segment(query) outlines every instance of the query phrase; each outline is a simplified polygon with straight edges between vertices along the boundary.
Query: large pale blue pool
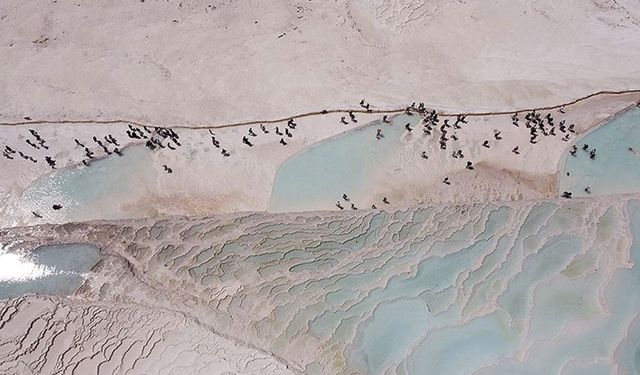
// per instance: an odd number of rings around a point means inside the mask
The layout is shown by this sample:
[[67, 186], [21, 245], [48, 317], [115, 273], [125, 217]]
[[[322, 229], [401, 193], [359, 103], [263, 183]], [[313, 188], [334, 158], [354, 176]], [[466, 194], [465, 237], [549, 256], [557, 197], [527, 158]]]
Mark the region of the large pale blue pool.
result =
[[[612, 121], [589, 133], [575, 143], [577, 147], [576, 156], [567, 155], [564, 167], [560, 172], [559, 183], [559, 193], [566, 191], [572, 192], [573, 196], [580, 197], [595, 195], [607, 195], [640, 192], [640, 109], [633, 109], [619, 116]], [[588, 152], [596, 148], [596, 157], [592, 160]], [[588, 145], [588, 151], [582, 151], [582, 145]], [[585, 187], [590, 187], [590, 194], [585, 191]]]
[[[25, 215], [30, 216], [32, 211], [37, 212], [47, 220], [60, 221], [81, 221], [99, 218], [114, 219], [121, 218], [121, 205], [127, 204], [132, 205], [138, 200], [144, 198], [147, 187], [155, 181], [156, 172], [152, 167], [152, 157], [146, 148], [141, 146], [135, 146], [124, 149], [122, 157], [113, 156], [93, 162], [89, 167], [75, 166], [57, 170], [52, 173], [41, 178], [24, 191], [20, 198], [19, 207]], [[64, 209], [57, 211], [52, 210], [53, 204], [61, 204]]]
[[[386, 164], [399, 153], [403, 135], [406, 131], [405, 124], [410, 123], [413, 128], [419, 120], [418, 116], [399, 115], [393, 118], [390, 124], [376, 121], [359, 128], [315, 144], [303, 150], [289, 159], [278, 169], [273, 186], [269, 210], [276, 212], [333, 209], [335, 204], [345, 193], [355, 200], [368, 188], [372, 176], [379, 170], [384, 169]], [[377, 128], [382, 130], [384, 138], [376, 139]]]

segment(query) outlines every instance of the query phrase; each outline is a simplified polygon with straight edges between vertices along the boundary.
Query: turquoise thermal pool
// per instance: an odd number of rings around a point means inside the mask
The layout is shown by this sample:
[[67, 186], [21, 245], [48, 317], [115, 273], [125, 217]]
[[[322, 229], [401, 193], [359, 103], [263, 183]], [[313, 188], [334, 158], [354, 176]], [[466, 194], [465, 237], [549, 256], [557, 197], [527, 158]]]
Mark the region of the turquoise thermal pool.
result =
[[[616, 118], [582, 137], [575, 144], [577, 148], [576, 156], [568, 155], [559, 176], [559, 192], [571, 191], [574, 197], [583, 197], [593, 195], [607, 195], [640, 192], [640, 109], [636, 108], [622, 114]], [[590, 153], [592, 149], [596, 149], [595, 159], [590, 159]], [[582, 150], [583, 145], [588, 145], [588, 150]], [[585, 191], [585, 187], [590, 187], [590, 194]]]
[[30, 252], [11, 252], [0, 248], [0, 299], [12, 298], [28, 294], [40, 294], [64, 296], [72, 294], [81, 286], [85, 279], [84, 274], [90, 270], [101, 258], [99, 251], [95, 247], [85, 244], [66, 244], [62, 245], [48, 245], [39, 247]]
[[[405, 124], [410, 123], [413, 128], [419, 120], [418, 116], [399, 115], [392, 118], [390, 124], [377, 121], [320, 142], [304, 149], [290, 158], [278, 168], [273, 186], [269, 210], [273, 212], [296, 211], [307, 211], [331, 208], [345, 193], [356, 199], [375, 179], [378, 171], [384, 169], [390, 160], [398, 156], [402, 141], [402, 135], [405, 131]], [[384, 136], [381, 140], [376, 139], [377, 129], [381, 129]]]
[[[51, 219], [63, 221], [82, 221], [97, 218], [122, 218], [121, 206], [125, 204], [132, 204], [145, 196], [149, 186], [155, 182], [156, 173], [152, 166], [151, 155], [144, 146], [135, 146], [124, 149], [122, 157], [113, 156], [93, 162], [89, 167], [75, 166], [57, 170], [39, 179], [26, 189], [21, 196], [18, 206], [26, 215], [31, 215], [31, 211], [41, 213]], [[64, 209], [60, 211], [51, 211], [52, 204], [62, 204]]]

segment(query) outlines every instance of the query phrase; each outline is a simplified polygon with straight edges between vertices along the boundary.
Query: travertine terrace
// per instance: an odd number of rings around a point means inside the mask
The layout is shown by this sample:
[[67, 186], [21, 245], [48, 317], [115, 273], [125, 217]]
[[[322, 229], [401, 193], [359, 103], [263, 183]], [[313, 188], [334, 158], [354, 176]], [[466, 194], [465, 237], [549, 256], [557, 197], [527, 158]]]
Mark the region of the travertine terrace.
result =
[[[529, 203], [434, 206], [389, 212], [278, 214], [248, 213], [205, 218], [103, 222], [4, 230], [0, 239], [26, 249], [62, 238], [67, 242], [88, 242], [103, 250], [105, 257], [75, 298], [68, 300], [26, 297], [3, 303], [1, 335], [11, 340], [0, 347], [0, 365], [6, 372], [26, 367], [66, 373], [65, 365], [82, 366], [90, 373], [97, 365], [131, 374], [182, 363], [196, 373], [212, 361], [221, 361], [242, 373], [284, 373], [284, 367], [295, 373], [411, 373], [432, 367], [438, 374], [449, 368], [452, 373], [501, 373], [534, 367], [537, 373], [568, 372], [603, 365], [626, 374], [627, 356], [640, 298], [626, 296], [625, 283], [640, 277], [634, 265], [640, 250], [633, 239], [640, 227], [640, 206], [634, 196], [622, 199], [606, 199]], [[484, 352], [470, 363], [460, 363], [448, 348], [449, 340], [485, 341], [485, 346], [460, 346], [461, 353]], [[392, 337], [383, 324], [395, 314], [406, 322]], [[602, 351], [588, 342], [595, 324], [603, 331], [597, 337], [612, 351]], [[378, 352], [375, 346], [385, 347], [390, 339], [394, 350]], [[220, 351], [201, 353], [208, 346]], [[165, 353], [170, 346], [182, 349]], [[34, 333], [23, 330], [33, 325]]]

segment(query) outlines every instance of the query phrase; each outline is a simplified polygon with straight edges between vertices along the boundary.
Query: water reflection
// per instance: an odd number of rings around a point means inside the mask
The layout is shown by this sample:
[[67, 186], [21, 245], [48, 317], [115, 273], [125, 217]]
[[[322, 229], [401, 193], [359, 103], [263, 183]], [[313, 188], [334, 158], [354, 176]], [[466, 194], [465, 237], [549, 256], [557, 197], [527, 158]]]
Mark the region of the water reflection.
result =
[[80, 287], [86, 278], [86, 274], [101, 258], [99, 251], [95, 247], [84, 244], [57, 244], [53, 245], [42, 246], [31, 252], [13, 252], [4, 248], [0, 249], [0, 299], [12, 298], [27, 294], [43, 294], [63, 296], [73, 294]]

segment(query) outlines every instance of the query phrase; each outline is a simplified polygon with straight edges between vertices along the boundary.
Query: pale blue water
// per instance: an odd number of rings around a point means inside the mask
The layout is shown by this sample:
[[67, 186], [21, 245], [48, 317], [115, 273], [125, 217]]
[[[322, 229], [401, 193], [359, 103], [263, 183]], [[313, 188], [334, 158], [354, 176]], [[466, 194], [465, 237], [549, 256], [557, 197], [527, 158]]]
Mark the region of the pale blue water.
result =
[[[293, 335], [313, 316], [309, 326], [311, 333], [318, 339], [348, 343], [344, 356], [350, 370], [370, 374], [544, 374], [561, 373], [563, 367], [571, 374], [614, 373], [610, 359], [615, 355], [618, 373], [637, 373], [640, 365], [640, 295], [631, 286], [640, 283], [640, 202], [631, 201], [627, 206], [633, 243], [631, 250], [631, 268], [618, 268], [609, 281], [609, 274], [598, 270], [598, 259], [607, 255], [574, 231], [583, 225], [583, 207], [579, 205], [562, 207], [550, 202], [536, 205], [518, 227], [502, 232], [510, 217], [518, 212], [506, 206], [486, 208], [487, 216], [482, 232], [476, 234], [466, 247], [447, 239], [428, 249], [429, 253], [448, 251], [449, 255], [428, 257], [418, 264], [415, 276], [395, 274], [388, 281], [364, 294], [357, 293], [379, 279], [393, 262], [402, 264], [404, 260], [396, 255], [381, 267], [362, 273], [343, 275], [313, 287], [334, 290], [326, 295], [326, 310], [321, 310], [318, 305], [302, 310], [293, 318], [287, 317], [290, 327], [286, 336]], [[606, 244], [613, 240], [619, 227], [629, 225], [615, 208], [610, 208], [599, 217], [594, 233], [596, 242]], [[482, 306], [493, 308], [479, 315], [472, 313]], [[565, 331], [580, 323], [570, 335]], [[291, 288], [290, 293], [303, 293], [297, 288]], [[514, 361], [526, 352], [527, 356], [520, 361]], [[470, 316], [469, 321], [462, 321], [461, 316]], [[628, 334], [625, 329], [635, 320]], [[415, 241], [410, 247], [421, 246]], [[354, 339], [349, 332], [357, 331]]]
[[[63, 219], [67, 221], [79, 221], [97, 218], [120, 218], [119, 211], [119, 206], [124, 203], [131, 203], [143, 197], [149, 185], [154, 183], [156, 173], [152, 167], [151, 155], [144, 146], [135, 146], [124, 149], [122, 157], [113, 156], [93, 162], [89, 167], [76, 166], [60, 169], [39, 179], [23, 192], [20, 199], [19, 207], [28, 215], [33, 211], [40, 213], [46, 218]], [[63, 204], [63, 209], [59, 211], [52, 211], [52, 204]]]
[[[567, 191], [573, 192], [573, 196], [580, 197], [592, 195], [605, 195], [640, 192], [640, 109], [633, 109], [590, 133], [576, 142], [578, 150], [575, 157], [567, 155], [564, 167], [560, 172], [559, 189], [560, 193]], [[581, 150], [582, 144], [587, 144], [590, 150], [594, 148], [597, 150], [595, 160], [589, 159], [589, 153]], [[586, 186], [591, 186], [591, 194], [587, 194], [584, 190]], [[635, 152], [628, 151], [630, 146]], [[567, 172], [571, 173], [568, 177]]]
[[101, 258], [100, 252], [95, 247], [85, 244], [60, 244], [42, 246], [25, 256], [24, 262], [32, 262], [39, 266], [47, 267], [48, 273], [44, 276], [35, 278], [31, 275], [23, 275], [25, 280], [13, 281], [0, 281], [0, 299], [12, 298], [27, 294], [39, 294], [64, 296], [72, 294], [81, 286], [84, 281], [83, 274], [89, 271]]
[[[347, 316], [358, 315], [374, 306], [380, 306], [382, 314], [376, 319], [362, 327], [362, 334], [346, 354], [350, 365], [367, 373], [379, 373], [390, 363], [408, 357], [411, 363], [405, 364], [410, 367], [409, 373], [424, 373], [421, 369], [430, 369], [432, 374], [465, 374], [464, 370], [509, 352], [509, 335], [505, 333], [506, 328], [494, 317], [476, 322], [464, 327], [459, 327], [435, 341], [425, 334], [430, 331], [441, 329], [455, 323], [455, 314], [449, 312], [432, 316], [434, 312], [441, 312], [437, 298], [446, 294], [443, 288], [454, 283], [460, 272], [470, 267], [478, 256], [489, 251], [490, 238], [504, 223], [510, 210], [506, 206], [490, 211], [484, 230], [469, 247], [444, 257], [435, 257], [421, 262], [416, 277], [393, 276], [384, 289], [375, 289], [364, 299], [349, 310], [325, 315], [311, 324], [312, 331], [319, 332], [320, 327], [335, 324]], [[419, 304], [415, 301], [410, 307], [398, 308], [398, 302], [383, 308], [385, 301], [402, 298], [414, 298], [419, 296], [425, 301]], [[460, 346], [459, 351], [451, 351], [451, 346]], [[389, 331], [396, 332], [391, 338]], [[461, 358], [465, 358], [467, 363], [461, 362]], [[360, 283], [350, 281], [349, 285]]]
[[515, 337], [508, 329], [508, 316], [500, 311], [474, 320], [465, 325], [449, 327], [433, 332], [428, 336], [415, 348], [409, 357], [407, 363], [408, 372], [412, 374], [425, 374], [460, 375], [471, 374], [476, 370], [490, 365], [502, 357], [512, 352], [515, 347]]
[[[390, 125], [377, 121], [313, 145], [293, 156], [280, 166], [277, 172], [273, 186], [269, 210], [274, 212], [291, 211], [303, 211], [323, 209], [335, 209], [334, 205], [345, 193], [357, 202], [359, 194], [368, 188], [370, 177], [378, 170], [385, 168], [386, 161], [396, 156], [402, 143], [401, 136], [405, 131], [405, 123], [411, 123], [413, 128], [419, 120], [418, 116], [399, 115], [393, 118]], [[376, 140], [377, 129], [382, 129], [385, 138]]]
[[[418, 299], [401, 299], [379, 305], [370, 321], [365, 324], [363, 335], [357, 344], [358, 350], [351, 355], [355, 357], [365, 359], [368, 363], [362, 363], [357, 367], [364, 372], [379, 373], [394, 360], [406, 354], [412, 344], [419, 340], [428, 329], [432, 318], [425, 303]], [[400, 315], [404, 319], [397, 319]]]
[[[640, 282], [640, 224], [640, 202], [632, 201], [627, 206], [630, 222], [630, 228], [633, 239], [630, 252], [633, 267], [626, 269], [618, 269], [604, 289], [596, 292], [602, 294], [603, 298], [599, 303], [606, 303], [606, 313], [600, 312], [600, 316], [590, 319], [588, 325], [574, 334], [565, 336], [561, 340], [547, 341], [535, 351], [529, 353], [527, 363], [507, 361], [497, 368], [493, 368], [483, 372], [478, 372], [479, 375], [500, 373], [511, 374], [543, 374], [560, 373], [565, 366], [577, 368], [569, 373], [578, 374], [602, 374], [637, 374], [640, 369], [638, 358], [638, 346], [640, 338], [633, 322], [637, 319], [640, 308], [640, 295], [636, 287]], [[576, 279], [571, 282], [589, 282], [598, 274]], [[615, 359], [615, 372], [612, 364], [606, 359], [595, 362], [594, 358], [608, 358], [610, 355]], [[586, 294], [579, 294], [579, 297], [588, 298], [594, 291], [590, 291]], [[567, 366], [567, 358], [574, 358], [572, 366]], [[583, 311], [573, 318], [580, 319]], [[618, 341], [620, 337], [626, 337], [622, 342]], [[551, 319], [548, 323], [555, 324]], [[627, 331], [627, 324], [631, 329]], [[563, 293], [559, 289], [558, 294]], [[563, 303], [569, 302], [563, 299]]]

